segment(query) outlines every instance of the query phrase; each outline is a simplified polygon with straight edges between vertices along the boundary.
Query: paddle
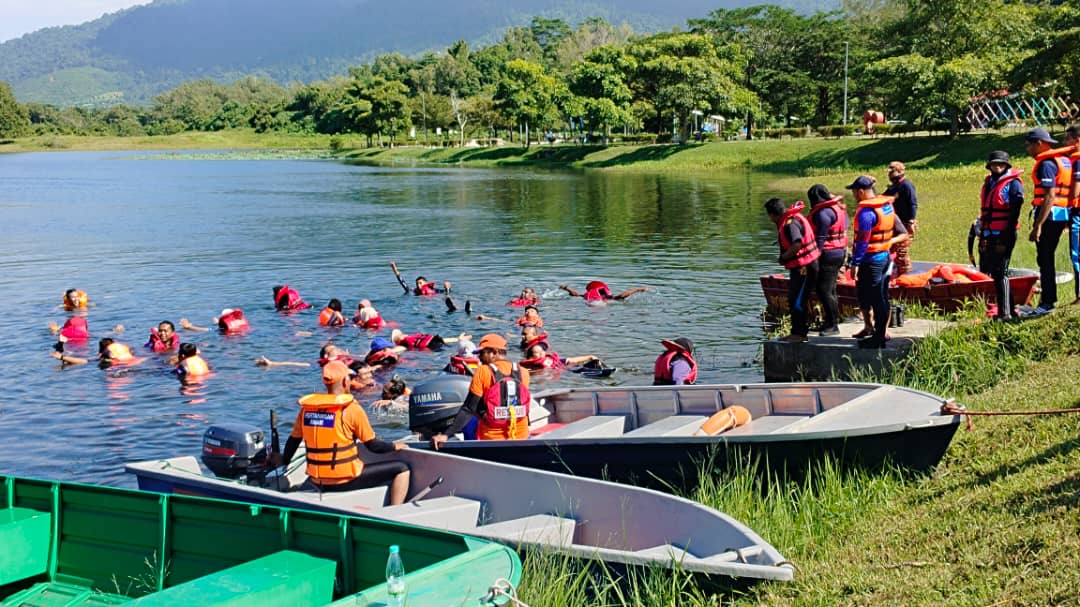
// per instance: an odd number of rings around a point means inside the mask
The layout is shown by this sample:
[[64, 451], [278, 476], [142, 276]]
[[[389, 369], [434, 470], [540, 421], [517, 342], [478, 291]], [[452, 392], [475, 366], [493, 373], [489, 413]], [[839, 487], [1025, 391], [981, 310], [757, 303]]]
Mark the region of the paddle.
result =
[[395, 275], [397, 280], [404, 290], [405, 294], [410, 294], [410, 289], [405, 281], [401, 275], [397, 267], [395, 262], [391, 261], [390, 266], [393, 271]]
[[444, 482], [444, 478], [440, 476], [427, 486], [421, 490], [408, 501], [408, 503], [416, 503], [428, 494], [436, 487]]

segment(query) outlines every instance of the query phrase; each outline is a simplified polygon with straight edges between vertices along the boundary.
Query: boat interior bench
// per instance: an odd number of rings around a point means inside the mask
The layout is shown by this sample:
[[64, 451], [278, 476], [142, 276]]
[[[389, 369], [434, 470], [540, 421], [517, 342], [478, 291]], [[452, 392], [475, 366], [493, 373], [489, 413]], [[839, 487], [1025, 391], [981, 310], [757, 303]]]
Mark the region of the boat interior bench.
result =
[[611, 416], [595, 415], [572, 422], [537, 437], [540, 440], [578, 438], [605, 438], [622, 437], [625, 431], [626, 415]]
[[193, 605], [224, 607], [238, 607], [255, 604], [282, 604], [317, 607], [332, 601], [336, 566], [334, 561], [294, 551], [284, 550], [195, 579], [131, 601], [126, 605], [143, 607], [154, 606]]
[[771, 434], [783, 429], [788, 426], [810, 417], [803, 415], [771, 415], [754, 419], [742, 426], [724, 432], [717, 436], [759, 435]]
[[626, 437], [648, 438], [657, 437], [680, 437], [693, 436], [708, 418], [702, 415], [673, 415], [640, 427], [625, 434]]
[[20, 507], [0, 508], [0, 586], [27, 579], [47, 572], [51, 537], [51, 513]]
[[477, 527], [476, 532], [487, 537], [495, 537], [507, 541], [523, 543], [550, 543], [561, 546], [570, 546], [573, 542], [577, 522], [573, 519], [544, 514], [538, 514]]
[[391, 520], [440, 529], [458, 531], [475, 529], [480, 514], [481, 502], [475, 500], [454, 496], [448, 496], [405, 503], [385, 508], [379, 514]]

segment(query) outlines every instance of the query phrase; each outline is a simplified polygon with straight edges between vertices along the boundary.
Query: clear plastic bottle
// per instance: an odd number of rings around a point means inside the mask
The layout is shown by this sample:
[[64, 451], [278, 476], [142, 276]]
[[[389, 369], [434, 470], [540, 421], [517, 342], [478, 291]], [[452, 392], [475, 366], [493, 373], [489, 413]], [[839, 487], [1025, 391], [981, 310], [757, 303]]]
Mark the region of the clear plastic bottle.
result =
[[386, 581], [388, 596], [387, 607], [404, 607], [407, 593], [406, 584], [404, 580], [405, 572], [398, 545], [391, 545], [389, 549], [389, 555], [386, 566]]

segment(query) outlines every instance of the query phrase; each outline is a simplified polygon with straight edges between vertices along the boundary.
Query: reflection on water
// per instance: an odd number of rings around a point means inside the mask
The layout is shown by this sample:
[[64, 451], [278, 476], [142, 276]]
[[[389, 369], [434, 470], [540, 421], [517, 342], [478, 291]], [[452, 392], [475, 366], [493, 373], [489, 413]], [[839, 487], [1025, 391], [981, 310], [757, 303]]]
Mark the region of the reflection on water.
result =
[[[298, 395], [321, 388], [316, 368], [255, 367], [255, 357], [313, 362], [329, 338], [361, 356], [376, 333], [350, 328], [329, 331], [316, 326], [317, 311], [333, 296], [344, 301], [348, 317], [364, 297], [406, 332], [513, 334], [511, 322], [518, 312], [502, 305], [527, 285], [543, 297], [542, 312], [554, 349], [564, 356], [595, 354], [621, 370], [604, 383], [648, 384], [660, 339], [688, 335], [699, 345], [700, 381], [757, 381], [762, 299], [756, 276], [775, 269], [775, 232], [761, 211], [765, 181], [741, 170], [696, 177], [596, 173], [377, 168], [318, 161], [155, 161], [120, 153], [0, 154], [0, 210], [8, 227], [0, 244], [0, 329], [5, 398], [0, 408], [0, 429], [20, 447], [0, 451], [0, 470], [6, 473], [127, 484], [121, 465], [128, 460], [198, 452], [201, 431], [212, 422], [245, 421], [265, 426], [272, 407], [290, 423]], [[147, 359], [138, 365], [102, 371], [93, 364], [62, 369], [48, 356], [53, 339], [45, 326], [66, 316], [58, 304], [64, 291], [77, 286], [90, 294], [90, 342], [67, 347], [72, 356], [96, 357], [97, 340], [120, 322], [128, 329], [117, 337]], [[166, 357], [141, 350], [149, 329], [164, 319], [207, 325], [223, 308], [243, 308], [253, 330], [242, 336], [181, 332], [182, 340], [196, 342], [215, 372], [197, 384], [181, 385]], [[453, 282], [455, 298], [505, 322], [468, 320], [462, 312], [448, 315], [440, 298], [404, 297], [389, 268], [394, 259], [410, 282], [417, 275]], [[590, 307], [556, 288], [561, 283], [579, 288], [599, 277], [617, 292], [644, 284], [651, 291], [604, 307]], [[395, 371], [411, 383], [443, 367], [450, 352], [411, 352]], [[271, 286], [292, 284], [316, 309], [283, 317], [271, 309]], [[400, 415], [372, 414], [373, 422], [389, 437], [401, 434], [408, 422]], [[588, 385], [591, 380], [572, 373], [536, 378], [538, 387]]]

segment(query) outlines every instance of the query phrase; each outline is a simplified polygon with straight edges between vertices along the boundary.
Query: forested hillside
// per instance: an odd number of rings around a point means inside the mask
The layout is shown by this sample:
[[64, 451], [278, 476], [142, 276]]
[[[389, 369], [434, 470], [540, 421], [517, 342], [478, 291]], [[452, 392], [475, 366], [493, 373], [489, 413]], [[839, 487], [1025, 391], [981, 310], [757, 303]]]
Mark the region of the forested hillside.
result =
[[[442, 50], [458, 39], [475, 44], [496, 42], [508, 27], [527, 24], [533, 16], [559, 18], [574, 24], [596, 16], [614, 24], [627, 23], [637, 32], [653, 32], [684, 25], [688, 19], [702, 17], [713, 9], [752, 4], [750, 0], [582, 0], [395, 0], [157, 0], [151, 4], [122, 11], [82, 25], [46, 29], [0, 44], [0, 80], [11, 83], [19, 100], [68, 105], [139, 104], [185, 81], [201, 78], [229, 81], [251, 74], [270, 77], [280, 83], [308, 82], [346, 73], [348, 68], [390, 51], [412, 56], [426, 50]], [[806, 0], [789, 2], [808, 12], [829, 1]]]

